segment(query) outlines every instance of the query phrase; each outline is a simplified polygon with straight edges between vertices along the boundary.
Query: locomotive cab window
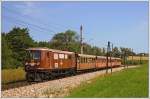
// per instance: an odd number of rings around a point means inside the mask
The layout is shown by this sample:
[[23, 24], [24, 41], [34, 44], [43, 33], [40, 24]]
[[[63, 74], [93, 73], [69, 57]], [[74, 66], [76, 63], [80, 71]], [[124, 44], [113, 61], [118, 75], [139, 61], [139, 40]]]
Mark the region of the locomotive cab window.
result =
[[28, 58], [36, 60], [39, 60], [41, 55], [41, 52], [39, 51], [28, 51]]
[[33, 54], [33, 59], [40, 59], [40, 51], [34, 51]]

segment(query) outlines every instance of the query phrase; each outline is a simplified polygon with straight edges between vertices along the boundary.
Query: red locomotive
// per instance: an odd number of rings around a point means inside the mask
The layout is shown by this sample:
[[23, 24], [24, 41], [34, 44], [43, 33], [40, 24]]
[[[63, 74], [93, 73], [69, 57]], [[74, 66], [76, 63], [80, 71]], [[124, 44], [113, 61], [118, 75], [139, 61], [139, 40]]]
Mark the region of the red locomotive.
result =
[[[78, 71], [95, 70], [103, 68], [106, 68], [106, 61], [107, 61], [105, 56], [86, 55], [84, 54], [77, 54], [73, 52], [57, 50], [53, 49], [43, 48], [28, 48], [27, 51], [28, 59], [25, 64], [26, 77], [27, 81], [40, 81], [50, 79], [52, 79], [57, 76], [66, 75], [75, 75]], [[111, 63], [109, 60], [108, 65], [110, 67], [120, 66], [121, 64], [121, 59], [119, 58], [112, 57], [111, 59]]]

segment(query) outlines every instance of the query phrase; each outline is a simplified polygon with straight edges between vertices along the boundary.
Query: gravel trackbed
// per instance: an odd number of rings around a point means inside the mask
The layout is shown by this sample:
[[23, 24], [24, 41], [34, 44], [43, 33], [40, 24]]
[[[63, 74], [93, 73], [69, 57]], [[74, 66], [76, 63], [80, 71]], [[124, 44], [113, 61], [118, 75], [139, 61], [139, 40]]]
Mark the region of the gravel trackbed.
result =
[[[19, 88], [14, 88], [2, 91], [1, 93], [1, 97], [8, 97], [6, 98], [13, 97], [17, 97], [15, 98], [20, 97], [27, 98], [31, 97], [29, 98], [38, 97], [63, 97], [67, 95], [68, 95], [68, 94], [70, 90], [71, 89], [77, 86], [83, 82], [85, 82], [90, 83], [90, 79], [92, 79], [97, 76], [102, 75], [106, 73], [106, 70], [101, 70], [99, 71], [98, 71], [87, 73], [82, 74], [59, 79], [47, 81], [45, 82], [37, 83], [25, 86], [17, 87]], [[119, 67], [117, 68], [113, 68], [113, 69], [112, 73], [113, 72], [119, 71], [125, 68], [123, 67]], [[129, 66], [132, 67], [134, 66]], [[110, 69], [109, 72], [110, 74]]]

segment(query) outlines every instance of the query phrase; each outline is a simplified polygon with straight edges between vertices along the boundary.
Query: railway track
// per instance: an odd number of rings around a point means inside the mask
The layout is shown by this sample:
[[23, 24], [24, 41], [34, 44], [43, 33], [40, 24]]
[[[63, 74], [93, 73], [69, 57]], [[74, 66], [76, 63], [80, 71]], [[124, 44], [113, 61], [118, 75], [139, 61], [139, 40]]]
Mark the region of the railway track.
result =
[[[13, 97], [25, 97], [23, 98], [29, 97], [27, 98], [32, 97], [61, 97], [66, 96], [69, 92], [69, 90], [79, 85], [83, 82], [89, 82], [90, 84], [90, 79], [92, 79], [96, 77], [97, 76], [104, 75], [106, 72], [106, 70], [102, 70], [98, 71], [85, 73], [82, 74], [82, 73], [75, 76], [68, 77], [62, 78], [57, 79], [43, 82], [35, 83], [29, 83], [25, 81], [16, 83], [17, 84], [18, 84], [19, 85], [14, 85], [14, 86], [18, 86], [19, 87], [12, 88], [14, 87], [7, 89], [7, 88], [4, 90], [2, 90], [1, 95], [3, 97], [8, 97], [6, 98]], [[116, 72], [121, 70], [125, 68], [123, 67], [119, 67], [117, 68], [113, 68], [113, 71], [111, 72]], [[112, 70], [109, 70], [109, 74], [110, 72]], [[19, 84], [21, 85], [20, 87]], [[12, 85], [13, 86], [13, 83]]]
[[2, 85], [1, 88], [2, 86], [2, 91], [7, 90], [14, 88], [25, 86], [33, 84], [34, 83], [30, 83], [24, 80], [23, 81], [19, 81], [11, 83], [6, 84], [2, 84]]
[[[24, 87], [24, 86], [28, 86], [28, 85], [36, 84], [40, 82], [27, 82], [26, 80], [18, 81], [17, 82], [9, 83], [8, 84], [2, 84], [1, 88], [2, 87], [2, 91], [9, 90], [9, 89], [18, 88], [18, 87]], [[84, 73], [90, 73], [90, 72], [94, 72], [94, 71], [85, 71], [85, 72], [82, 71], [82, 72], [79, 72], [76, 74], [76, 77], [77, 75], [80, 75]], [[61, 77], [56, 77], [55, 79], [52, 79], [53, 80], [61, 79], [64, 78], [64, 76]], [[97, 70], [98, 72], [99, 70], [107, 70], [105, 68]], [[51, 81], [51, 80], [46, 80], [42, 82]], [[71, 76], [65, 76], [65, 77], [71, 77]], [[118, 67], [115, 67], [113, 69]], [[123, 67], [123, 66], [122, 66]], [[96, 71], [95, 71], [96, 72]]]
[[[18, 88], [18, 87], [28, 86], [28, 85], [37, 84], [38, 82], [28, 82], [26, 80], [18, 81], [17, 82], [8, 83], [8, 84], [2, 84], [1, 88], [2, 87], [2, 91], [4, 91], [4, 90], [9, 90], [9, 89]], [[94, 71], [84, 71], [85, 72], [81, 71], [81, 72], [79, 72], [76, 75], [80, 75], [84, 73], [90, 73], [90, 72], [94, 72]], [[52, 79], [53, 80], [64, 78], [64, 76], [61, 77], [56, 77], [55, 79]], [[42, 82], [50, 81], [50, 80], [46, 80]], [[104, 70], [105, 68], [102, 69], [99, 69], [99, 70]], [[65, 76], [65, 77], [71, 77], [71, 76]], [[96, 71], [96, 70], [95, 70]], [[98, 70], [97, 71], [98, 71]]]

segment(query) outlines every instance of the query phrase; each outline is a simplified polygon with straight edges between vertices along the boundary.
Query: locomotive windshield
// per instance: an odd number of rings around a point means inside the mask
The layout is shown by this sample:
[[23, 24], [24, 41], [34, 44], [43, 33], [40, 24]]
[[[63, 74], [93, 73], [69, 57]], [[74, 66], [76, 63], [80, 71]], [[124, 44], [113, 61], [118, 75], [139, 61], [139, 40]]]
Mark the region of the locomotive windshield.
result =
[[35, 51], [33, 52], [32, 53], [33, 59], [40, 59], [40, 51]]
[[30, 59], [39, 60], [40, 59], [41, 53], [42, 52], [38, 51], [33, 50], [35, 51], [31, 50], [33, 51], [28, 51], [28, 58]]

